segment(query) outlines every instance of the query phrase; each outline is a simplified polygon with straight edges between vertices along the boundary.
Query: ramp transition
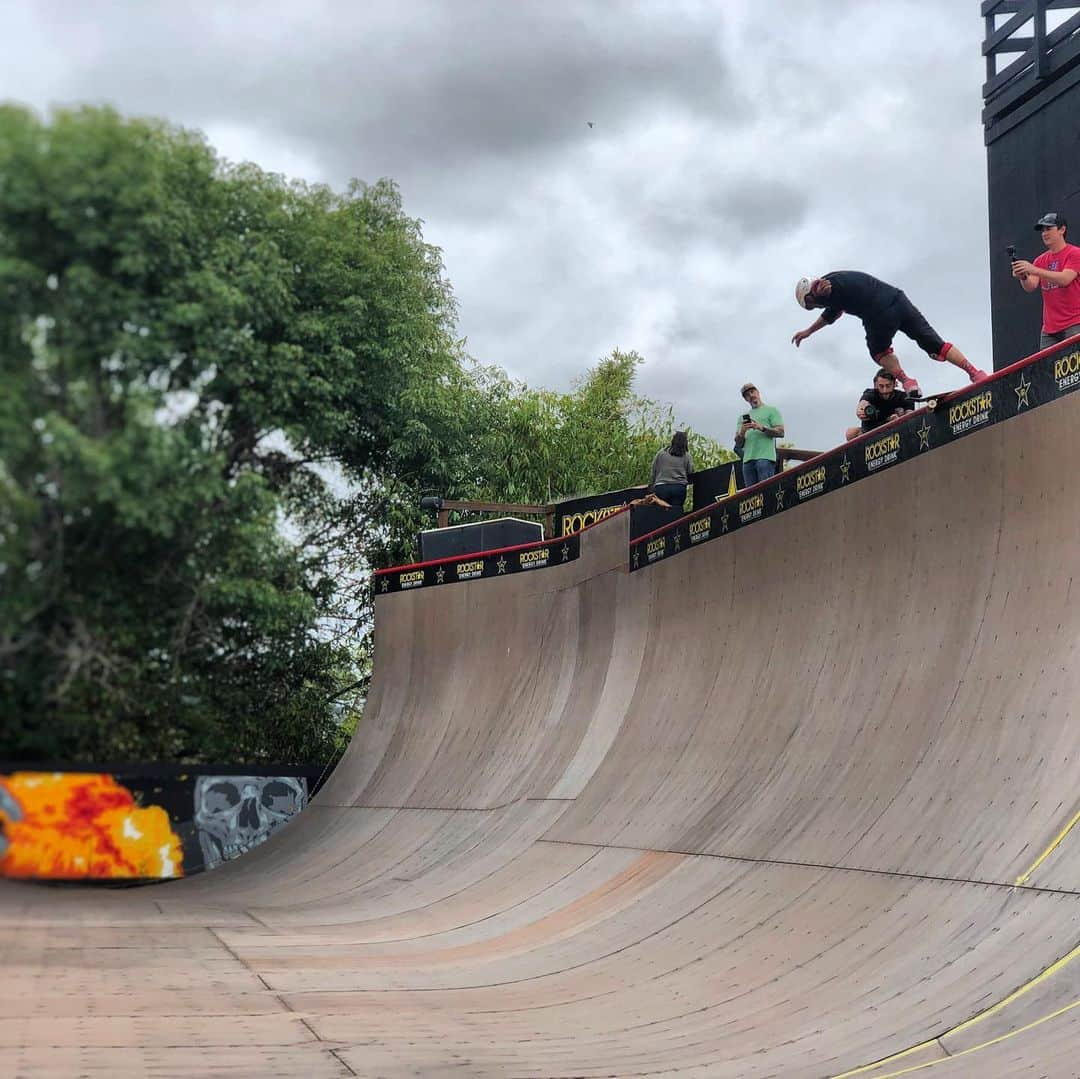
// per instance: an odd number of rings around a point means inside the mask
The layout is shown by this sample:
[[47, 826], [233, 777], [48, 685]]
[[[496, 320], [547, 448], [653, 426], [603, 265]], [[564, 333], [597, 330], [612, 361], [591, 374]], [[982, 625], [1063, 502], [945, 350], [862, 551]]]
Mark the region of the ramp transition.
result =
[[[622, 1076], [1076, 1076], [1080, 1040], [1080, 595], [1080, 403], [1065, 384], [1054, 398], [846, 488], [631, 572], [626, 514], [582, 534], [578, 557], [541, 571], [383, 596], [377, 600], [377, 675], [363, 724], [341, 764], [303, 817], [261, 848], [213, 873], [163, 886], [102, 894], [6, 883], [0, 891], [0, 1056], [6, 1074]], [[994, 383], [1006, 400], [1035, 368], [1012, 368]]]

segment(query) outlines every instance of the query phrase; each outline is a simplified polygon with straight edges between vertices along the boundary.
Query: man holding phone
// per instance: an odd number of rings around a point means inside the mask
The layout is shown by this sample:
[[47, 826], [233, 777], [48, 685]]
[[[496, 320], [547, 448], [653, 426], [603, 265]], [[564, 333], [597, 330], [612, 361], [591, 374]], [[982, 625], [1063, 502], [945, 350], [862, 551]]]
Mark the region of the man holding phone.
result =
[[784, 428], [781, 413], [774, 407], [763, 404], [759, 390], [751, 382], [742, 387], [740, 392], [750, 409], [739, 417], [735, 438], [736, 452], [741, 450], [744, 487], [749, 487], [776, 474], [776, 454], [775, 439], [784, 437]]
[[[1066, 241], [1067, 221], [1059, 212], [1047, 212], [1036, 222], [1035, 229], [1040, 232], [1045, 251], [1032, 262], [1013, 258], [1012, 265], [1013, 274], [1027, 293], [1042, 290], [1043, 308], [1043, 323], [1039, 349], [1045, 349], [1080, 333], [1080, 249]], [[1009, 249], [1010, 256], [1014, 255], [1014, 249]]]

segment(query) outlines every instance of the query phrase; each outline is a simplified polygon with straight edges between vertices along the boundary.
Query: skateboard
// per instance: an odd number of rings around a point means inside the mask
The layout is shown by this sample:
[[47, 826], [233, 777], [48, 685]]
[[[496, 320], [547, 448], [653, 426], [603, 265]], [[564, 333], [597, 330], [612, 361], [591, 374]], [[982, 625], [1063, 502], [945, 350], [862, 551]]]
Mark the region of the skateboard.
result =
[[909, 399], [917, 405], [925, 407], [934, 412], [938, 406], [963, 392], [970, 390], [970, 386], [963, 387], [937, 393], [925, 393], [921, 391], [916, 394], [908, 394]]

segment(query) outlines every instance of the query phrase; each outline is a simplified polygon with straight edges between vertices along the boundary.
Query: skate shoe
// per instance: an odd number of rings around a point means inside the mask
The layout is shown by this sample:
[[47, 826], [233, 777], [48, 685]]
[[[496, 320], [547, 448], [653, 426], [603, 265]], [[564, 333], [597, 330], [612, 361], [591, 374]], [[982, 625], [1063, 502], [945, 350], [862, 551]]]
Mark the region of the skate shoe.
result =
[[980, 369], [975, 368], [969, 375], [970, 380], [973, 384], [985, 380], [989, 377], [988, 373]]
[[915, 397], [922, 396], [918, 382], [914, 378], [906, 377], [901, 380], [902, 389], [910, 396]]

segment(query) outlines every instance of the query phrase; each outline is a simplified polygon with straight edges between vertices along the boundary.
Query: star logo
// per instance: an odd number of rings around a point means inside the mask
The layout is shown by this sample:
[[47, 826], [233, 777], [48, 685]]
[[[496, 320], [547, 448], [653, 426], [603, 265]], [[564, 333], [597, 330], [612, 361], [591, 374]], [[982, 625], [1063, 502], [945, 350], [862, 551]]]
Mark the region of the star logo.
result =
[[681, 549], [681, 539], [679, 533], [675, 533], [673, 541], [673, 547], [675, 552], [679, 552]]
[[783, 488], [778, 488], [775, 493], [776, 495], [776, 510], [779, 511], [785, 509], [784, 500], [784, 492]]
[[496, 564], [497, 566], [497, 570], [500, 575], [505, 573], [507, 565], [507, 563], [504, 557], [501, 555]]
[[916, 429], [916, 433], [919, 438], [919, 451], [930, 448], [929, 436], [932, 429], [927, 423], [924, 415], [920, 428]]
[[561, 549], [562, 559], [563, 563], [569, 560], [569, 548], [568, 544], [564, 543]]
[[635, 547], [633, 553], [633, 557], [632, 561], [634, 570], [635, 569], [639, 568], [640, 552], [640, 548]]
[[386, 593], [389, 589], [389, 582], [388, 578], [384, 576], [381, 581], [381, 592]]
[[729, 513], [725, 510], [721, 517], [721, 533], [727, 533], [729, 529]]
[[438, 584], [443, 584], [445, 580], [445, 569], [443, 566], [439, 566], [436, 573], [436, 580]]
[[846, 454], [840, 465], [841, 477], [841, 485], [851, 481], [850, 472], [852, 465]]
[[1017, 396], [1017, 410], [1018, 412], [1025, 407], [1030, 407], [1029, 393], [1032, 383], [1026, 378], [1026, 372], [1023, 372], [1019, 384], [1013, 388], [1014, 392]]

